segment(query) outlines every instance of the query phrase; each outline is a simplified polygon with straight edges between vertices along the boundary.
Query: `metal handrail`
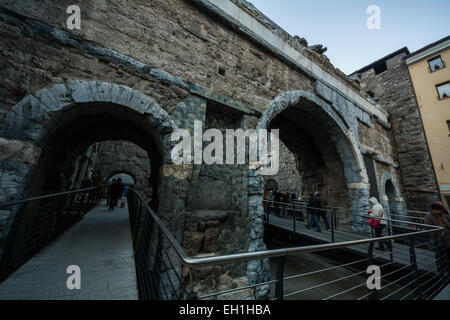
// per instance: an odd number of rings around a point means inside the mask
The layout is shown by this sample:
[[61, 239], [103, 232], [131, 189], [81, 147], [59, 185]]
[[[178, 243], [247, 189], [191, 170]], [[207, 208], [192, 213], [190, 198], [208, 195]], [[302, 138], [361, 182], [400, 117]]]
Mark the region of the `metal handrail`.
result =
[[170, 244], [181, 260], [183, 265], [193, 268], [200, 268], [209, 266], [240, 262], [252, 260], [259, 260], [268, 258], [281, 257], [300, 253], [324, 251], [344, 247], [375, 243], [382, 241], [392, 240], [446, 230], [444, 227], [427, 225], [431, 230], [413, 232], [397, 235], [349, 241], [337, 243], [288, 248], [242, 253], [216, 256], [212, 257], [196, 258], [189, 257], [158, 216], [153, 211], [144, 200], [142, 196], [136, 191], [131, 189], [142, 201], [143, 204], [169, 241]]
[[[382, 220], [394, 222], [398, 222], [404, 224], [411, 224], [416, 226], [429, 227], [430, 227], [430, 225], [412, 222], [384, 217], [383, 216]], [[324, 211], [324, 213], [330, 213], [332, 212], [331, 208], [338, 208], [336, 207], [331, 207], [321, 208], [309, 206], [300, 205], [296, 205], [303, 208]], [[358, 216], [366, 218], [372, 217], [368, 214], [361, 214], [361, 213], [354, 216]], [[292, 205], [292, 203], [280, 202], [275, 202], [271, 201], [271, 203], [275, 203], [282, 204], [288, 206], [288, 205]], [[401, 215], [396, 215], [394, 214], [390, 216], [399, 216]], [[263, 200], [264, 203], [268, 200]], [[352, 209], [346, 209], [350, 211]], [[425, 218], [421, 218], [422, 220]], [[407, 217], [409, 216], [404, 216]]]
[[0, 205], [0, 209], [10, 208], [7, 217], [1, 221], [3, 227], [0, 243], [1, 256], [0, 257], [0, 282], [4, 281], [9, 275], [23, 265], [29, 259], [40, 250], [55, 239], [63, 232], [82, 219], [85, 214], [99, 203], [98, 191], [101, 188], [95, 187], [81, 189], [63, 192], [20, 200]]
[[88, 188], [82, 189], [69, 191], [52, 194], [36, 197], [24, 199], [12, 202], [1, 204], [0, 203], [0, 208], [3, 208], [16, 205], [33, 201], [51, 198], [63, 195], [67, 195], [75, 193], [80, 193], [90, 191], [97, 189], [99, 188], [97, 187], [90, 187], [92, 188]]

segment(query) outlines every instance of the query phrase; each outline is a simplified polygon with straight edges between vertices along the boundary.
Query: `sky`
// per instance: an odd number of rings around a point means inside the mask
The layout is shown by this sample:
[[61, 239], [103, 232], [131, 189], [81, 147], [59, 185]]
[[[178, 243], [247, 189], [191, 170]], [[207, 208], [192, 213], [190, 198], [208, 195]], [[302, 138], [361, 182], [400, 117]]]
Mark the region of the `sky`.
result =
[[[293, 36], [298, 35], [306, 39], [309, 45], [322, 44], [329, 50], [324, 54], [329, 57], [334, 66], [349, 74], [405, 46], [412, 52], [443, 38], [450, 34], [450, 0], [374, 0], [370, 1], [362, 0], [249, 0], [252, 4], [273, 21]], [[367, 8], [372, 5], [377, 5], [380, 10], [380, 29], [370, 30], [367, 26], [367, 22], [374, 12], [367, 13]]]

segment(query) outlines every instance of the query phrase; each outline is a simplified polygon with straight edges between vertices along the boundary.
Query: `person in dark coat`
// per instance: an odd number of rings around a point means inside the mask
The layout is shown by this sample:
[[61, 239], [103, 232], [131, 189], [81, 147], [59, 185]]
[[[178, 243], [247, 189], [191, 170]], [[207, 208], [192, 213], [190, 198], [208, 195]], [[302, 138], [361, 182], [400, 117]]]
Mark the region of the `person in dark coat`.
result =
[[294, 216], [295, 214], [295, 205], [297, 201], [297, 198], [295, 193], [294, 190], [291, 190], [291, 193], [289, 195], [289, 200], [290, 206], [289, 204], [290, 209], [288, 210], [289, 216]]
[[112, 185], [116, 183], [116, 179], [113, 179], [111, 183], [109, 185], [108, 183], [107, 192], [107, 204], [110, 211], [111, 209], [111, 199], [112, 199], [111, 195], [112, 189]]
[[281, 212], [281, 217], [286, 217], [287, 215], [287, 210], [289, 199], [288, 193], [287, 192], [283, 192], [281, 196], [281, 203], [282, 201], [281, 207], [282, 205]]
[[277, 189], [274, 192], [274, 199], [275, 211], [275, 215], [279, 216], [280, 214], [280, 208], [281, 196]]
[[308, 200], [307, 211], [307, 212], [310, 217], [309, 222], [304, 226], [308, 229], [310, 229], [310, 227], [315, 225], [317, 227], [317, 231], [320, 232], [321, 232], [320, 226], [318, 221], [316, 209], [315, 211], [314, 206], [314, 195], [312, 194], [311, 193]]
[[119, 198], [121, 198], [123, 191], [124, 186], [121, 181], [123, 181], [119, 178], [116, 182], [112, 183], [111, 187], [110, 188], [111, 199], [110, 201], [109, 210], [114, 210], [114, 209], [117, 205]]
[[[324, 220], [326, 227], [327, 230], [330, 230], [330, 226], [327, 215], [327, 212], [324, 210], [328, 204], [326, 200], [321, 197], [320, 193], [316, 190], [314, 198], [314, 203], [313, 207], [317, 208], [316, 210], [317, 218], [318, 222], [321, 217]], [[320, 225], [318, 228], [320, 229]]]

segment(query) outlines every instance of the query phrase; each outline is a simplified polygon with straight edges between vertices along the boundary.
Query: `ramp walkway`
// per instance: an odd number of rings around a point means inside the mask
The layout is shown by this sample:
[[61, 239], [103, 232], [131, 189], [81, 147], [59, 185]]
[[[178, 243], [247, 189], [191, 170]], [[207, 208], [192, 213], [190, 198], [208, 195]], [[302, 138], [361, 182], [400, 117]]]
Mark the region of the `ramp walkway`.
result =
[[[96, 207], [86, 214], [83, 219], [52, 242], [34, 256], [0, 285], [0, 299], [9, 299], [42, 300], [51, 299], [64, 300], [68, 299], [93, 300], [137, 300], [138, 296], [135, 264], [128, 212], [127, 206], [109, 211], [104, 200]], [[73, 273], [67, 274], [67, 268], [74, 265], [80, 267], [80, 281], [81, 289], [68, 289], [67, 282]]]

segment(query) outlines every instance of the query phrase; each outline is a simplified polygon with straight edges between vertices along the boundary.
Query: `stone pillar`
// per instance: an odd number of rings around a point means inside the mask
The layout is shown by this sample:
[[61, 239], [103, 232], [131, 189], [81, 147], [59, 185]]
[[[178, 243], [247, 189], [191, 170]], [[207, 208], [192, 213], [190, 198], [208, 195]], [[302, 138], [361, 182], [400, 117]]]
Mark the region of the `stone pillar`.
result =
[[[268, 249], [263, 241], [264, 237], [264, 225], [263, 221], [264, 217], [263, 199], [264, 193], [264, 181], [262, 176], [258, 170], [249, 170], [248, 193], [248, 212], [250, 219], [250, 225], [251, 229], [250, 236], [251, 240], [248, 252], [264, 251]], [[262, 260], [249, 261], [247, 268], [247, 275], [251, 284], [255, 284], [271, 280], [271, 275], [269, 262], [269, 258]], [[270, 292], [270, 285], [266, 285], [255, 288], [255, 299], [266, 299]]]
[[357, 232], [370, 232], [370, 227], [367, 222], [369, 218], [365, 218], [363, 215], [367, 213], [370, 208], [369, 201], [368, 203], [369, 195], [369, 191], [368, 186], [364, 188], [358, 187], [350, 188], [353, 186], [348, 186], [351, 208], [352, 215], [351, 219], [352, 223], [352, 231]]

